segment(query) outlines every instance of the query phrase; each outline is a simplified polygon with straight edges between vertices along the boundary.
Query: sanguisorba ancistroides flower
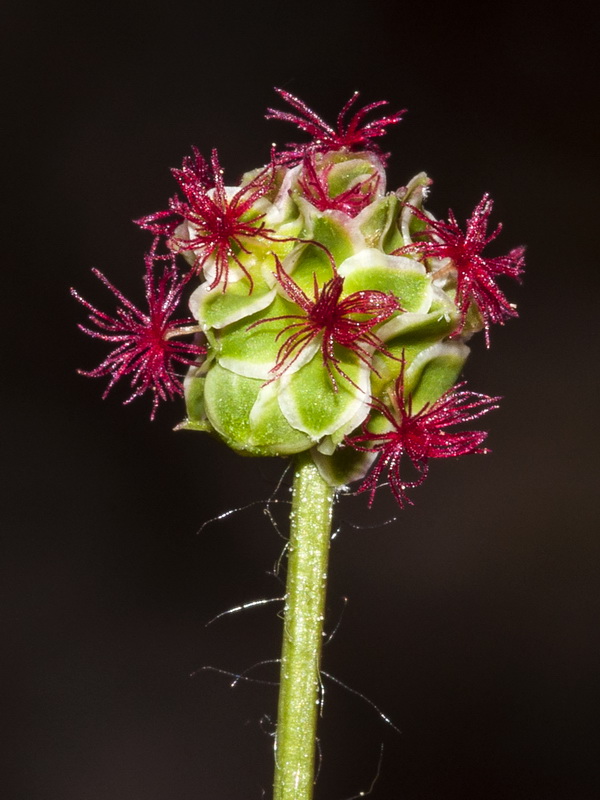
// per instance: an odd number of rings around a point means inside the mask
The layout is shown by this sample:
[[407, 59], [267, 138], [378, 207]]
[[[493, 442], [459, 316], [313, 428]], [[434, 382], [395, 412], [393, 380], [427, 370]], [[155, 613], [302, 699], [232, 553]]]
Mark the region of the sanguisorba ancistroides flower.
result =
[[[486, 233], [493, 202], [486, 194], [463, 226], [450, 211], [448, 221], [438, 220], [423, 206], [432, 180], [422, 172], [397, 191], [387, 191], [385, 167], [388, 156], [378, 143], [389, 127], [400, 122], [403, 111], [377, 117], [384, 100], [356, 110], [357, 93], [344, 105], [333, 127], [288, 91], [277, 90], [292, 111], [269, 110], [266, 118], [295, 124], [308, 140], [272, 150], [268, 164], [245, 174], [237, 186], [226, 185], [216, 149], [207, 162], [196, 149], [174, 173], [183, 197], [173, 196], [167, 208], [137, 221], [157, 238], [146, 261], [147, 313], [138, 310], [100, 275], [122, 305], [111, 317], [77, 296], [90, 312], [91, 335], [115, 343], [114, 351], [89, 376], [109, 376], [108, 389], [122, 376], [131, 379], [132, 399], [149, 390], [153, 395], [152, 415], [160, 401], [184, 391], [188, 413], [179, 428], [214, 433], [235, 450], [250, 455], [289, 455], [309, 450], [323, 476], [335, 487], [362, 477], [361, 489], [372, 496], [384, 472], [400, 506], [409, 500], [405, 492], [426, 477], [428, 459], [482, 451], [485, 431], [447, 431], [448, 427], [473, 420], [496, 406], [496, 399], [454, 387], [469, 351], [466, 343], [475, 332], [483, 329], [489, 345], [489, 327], [517, 314], [497, 280], [520, 277], [524, 264], [524, 248], [514, 248], [506, 256], [486, 257], [482, 250], [500, 232]], [[184, 290], [196, 284], [188, 299], [193, 319], [171, 320]], [[406, 461], [417, 472], [414, 481], [405, 478]], [[176, 374], [175, 363], [189, 367], [184, 380]], [[174, 260], [178, 253], [188, 262], [179, 273]], [[174, 338], [196, 333], [194, 342], [177, 343]], [[157, 256], [159, 240], [165, 242], [167, 255]]]

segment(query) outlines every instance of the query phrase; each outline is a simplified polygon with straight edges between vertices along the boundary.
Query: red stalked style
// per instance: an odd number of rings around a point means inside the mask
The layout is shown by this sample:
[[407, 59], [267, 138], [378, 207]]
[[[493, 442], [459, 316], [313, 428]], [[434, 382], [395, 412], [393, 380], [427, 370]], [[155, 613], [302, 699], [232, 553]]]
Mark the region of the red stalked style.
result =
[[[257, 321], [249, 328], [276, 319], [286, 319], [299, 320], [289, 324], [278, 333], [277, 338], [293, 330], [278, 351], [277, 361], [272, 370], [275, 379], [279, 377], [295, 362], [302, 352], [319, 334], [323, 334], [321, 349], [324, 363], [329, 373], [334, 389], [338, 390], [332, 371], [332, 364], [342, 376], [353, 383], [340, 367], [334, 351], [335, 343], [352, 350], [369, 368], [373, 369], [369, 347], [379, 350], [387, 355], [382, 342], [372, 329], [402, 309], [398, 300], [394, 295], [376, 291], [358, 291], [341, 300], [344, 278], [334, 273], [334, 277], [320, 288], [314, 278], [314, 300], [310, 299], [285, 271], [279, 259], [275, 257], [277, 279], [288, 297], [307, 313], [284, 315]], [[369, 315], [369, 319], [355, 319], [351, 315]]]
[[[255, 214], [243, 220], [255, 203], [269, 191], [273, 184], [273, 163], [269, 164], [250, 181], [231, 196], [227, 196], [217, 150], [213, 149], [211, 157], [211, 170], [198, 152], [194, 149], [194, 158], [185, 159], [181, 170], [172, 170], [186, 199], [182, 201], [176, 196], [169, 201], [170, 210], [155, 213], [135, 221], [143, 228], [157, 234], [169, 237], [169, 245], [174, 252], [192, 251], [195, 255], [194, 268], [199, 274], [209, 258], [213, 257], [216, 269], [214, 279], [210, 285], [211, 290], [221, 283], [224, 292], [227, 287], [230, 263], [234, 262], [248, 278], [252, 290], [253, 280], [237, 254], [240, 250], [249, 253], [243, 242], [247, 237], [271, 239], [272, 230], [265, 227], [263, 222], [264, 214]], [[175, 230], [184, 220], [191, 224], [190, 239], [175, 234]]]
[[[430, 458], [441, 458], [488, 452], [480, 447], [487, 436], [487, 431], [451, 432], [447, 428], [471, 421], [498, 407], [499, 399], [468, 391], [461, 391], [464, 382], [449, 390], [432, 405], [427, 404], [417, 413], [413, 415], [411, 398], [405, 396], [404, 383], [405, 363], [390, 395], [392, 409], [374, 397], [371, 404], [374, 409], [382, 414], [393, 427], [386, 433], [376, 434], [369, 431], [366, 422], [362, 427], [362, 433], [345, 439], [347, 444], [362, 452], [378, 453], [379, 457], [357, 492], [370, 492], [369, 506], [372, 505], [381, 475], [386, 470], [391, 490], [400, 507], [413, 503], [406, 494], [406, 489], [414, 488], [422, 483], [427, 476]], [[417, 473], [417, 479], [409, 481], [402, 477], [401, 468], [407, 457]]]
[[500, 223], [492, 234], [487, 235], [487, 226], [494, 203], [487, 193], [485, 194], [466, 223], [465, 233], [461, 229], [451, 209], [448, 222], [435, 220], [419, 209], [411, 207], [412, 213], [428, 225], [425, 233], [431, 235], [431, 241], [414, 242], [399, 249], [396, 254], [419, 252], [426, 258], [451, 259], [457, 273], [457, 292], [456, 301], [461, 317], [461, 323], [454, 335], [458, 335], [462, 332], [469, 307], [473, 302], [480, 312], [485, 329], [486, 344], [489, 348], [489, 328], [492, 323], [503, 324], [507, 318], [518, 316], [516, 309], [508, 300], [495, 281], [496, 277], [505, 275], [519, 280], [524, 268], [524, 247], [514, 248], [506, 256], [494, 257], [483, 257], [481, 253], [486, 245], [498, 236], [502, 228]]
[[301, 100], [290, 93], [276, 88], [279, 95], [299, 113], [295, 114], [268, 108], [266, 118], [294, 123], [298, 128], [312, 137], [312, 141], [305, 143], [292, 143], [287, 145], [288, 151], [278, 156], [287, 163], [302, 160], [308, 152], [327, 152], [343, 150], [352, 151], [369, 151], [377, 153], [385, 165], [388, 155], [383, 153], [377, 143], [373, 140], [384, 135], [388, 127], [401, 121], [405, 109], [388, 116], [364, 122], [366, 116], [375, 109], [388, 105], [387, 101], [374, 102], [358, 110], [347, 120], [347, 115], [359, 96], [358, 92], [354, 93], [344, 106], [338, 115], [335, 128], [330, 126]]
[[372, 202], [380, 182], [380, 177], [376, 172], [334, 197], [331, 196], [328, 184], [328, 176], [331, 170], [336, 165], [332, 163], [318, 169], [315, 161], [314, 154], [310, 153], [305, 158], [301, 177], [298, 180], [298, 185], [309, 202], [320, 211], [334, 210], [342, 212], [353, 218]]
[[[89, 312], [89, 319], [95, 330], [79, 325], [80, 329], [95, 338], [116, 343], [116, 347], [98, 367], [89, 371], [80, 370], [81, 374], [92, 377], [111, 376], [103, 397], [105, 397], [116, 382], [122, 378], [130, 376], [132, 393], [124, 402], [128, 403], [148, 391], [153, 393], [151, 419], [154, 418], [159, 402], [183, 394], [181, 382], [174, 372], [174, 361], [188, 366], [195, 363], [196, 357], [205, 353], [206, 349], [196, 344], [173, 341], [170, 337], [187, 333], [181, 326], [196, 325], [193, 319], [172, 319], [181, 298], [183, 288], [187, 282], [177, 271], [174, 255], [156, 256], [156, 242], [145, 258], [146, 272], [144, 279], [148, 313], [144, 313], [133, 304], [97, 270], [92, 271], [115, 296], [121, 305], [113, 316], [97, 309], [72, 289], [71, 293]], [[162, 273], [157, 279], [155, 271], [157, 261], [166, 262]]]

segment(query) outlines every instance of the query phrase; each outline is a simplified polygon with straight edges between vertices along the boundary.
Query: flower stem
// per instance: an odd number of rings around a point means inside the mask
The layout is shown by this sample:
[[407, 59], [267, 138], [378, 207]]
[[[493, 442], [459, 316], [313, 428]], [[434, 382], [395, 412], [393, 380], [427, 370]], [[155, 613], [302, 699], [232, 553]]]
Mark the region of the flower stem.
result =
[[313, 796], [315, 749], [320, 676], [320, 667], [329, 547], [334, 490], [323, 480], [308, 452], [297, 457], [293, 488], [282, 655], [275, 756], [274, 800], [310, 800]]

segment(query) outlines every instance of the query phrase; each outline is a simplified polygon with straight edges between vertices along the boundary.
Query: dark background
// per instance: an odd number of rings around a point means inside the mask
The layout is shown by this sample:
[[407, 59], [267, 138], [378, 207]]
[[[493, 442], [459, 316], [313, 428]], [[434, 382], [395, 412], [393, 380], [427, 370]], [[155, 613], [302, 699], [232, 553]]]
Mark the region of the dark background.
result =
[[[267, 159], [269, 142], [294, 139], [292, 128], [262, 119], [267, 105], [282, 106], [271, 87], [286, 87], [330, 120], [355, 88], [365, 103], [384, 98], [409, 113], [388, 136], [391, 189], [425, 168], [435, 181], [428, 208], [443, 217], [450, 205], [463, 220], [486, 190], [495, 198], [494, 220], [506, 223], [495, 253], [526, 243], [529, 263], [524, 285], [507, 287], [522, 316], [493, 334], [489, 353], [480, 336], [466, 370], [472, 389], [505, 396], [501, 409], [488, 418], [493, 455], [433, 464], [428, 482], [412, 495], [416, 505], [399, 514], [383, 490], [370, 514], [362, 497], [341, 499], [332, 557], [328, 627], [343, 619], [325, 653], [323, 668], [378, 705], [403, 732], [396, 735], [366, 702], [327, 680], [317, 798], [344, 800], [368, 789], [384, 756], [372, 797], [412, 800], [586, 800], [598, 797], [600, 556], [597, 471], [598, 163], [597, 19], [575, 2], [552, 14], [548, 6], [372, 3], [246, 3], [241, 11], [229, 3], [8, 4], [3, 13], [5, 199], [3, 257], [5, 515], [2, 596], [4, 762], [1, 795], [8, 800], [259, 800], [270, 792], [275, 686], [252, 682], [230, 688], [231, 678], [198, 668], [210, 666], [238, 672], [279, 654], [277, 604], [235, 614], [204, 628], [213, 615], [244, 602], [283, 594], [272, 572], [284, 544], [262, 511], [283, 469], [283, 462], [244, 460], [202, 434], [171, 432], [184, 408], [175, 402], [149, 423], [147, 398], [123, 408], [121, 388], [102, 403], [102, 383], [75, 374], [98, 363], [105, 348], [76, 331], [84, 312], [67, 293], [72, 284], [101, 307], [111, 300], [88, 270], [98, 266], [135, 301], [141, 301], [142, 256], [150, 241], [130, 220], [164, 207], [175, 186], [169, 171], [196, 145], [206, 154], [217, 145], [230, 182]], [[198, 532], [203, 521], [250, 503], [254, 505]], [[251, 674], [274, 681], [277, 669], [264, 665]], [[357, 531], [348, 520], [374, 527]]]

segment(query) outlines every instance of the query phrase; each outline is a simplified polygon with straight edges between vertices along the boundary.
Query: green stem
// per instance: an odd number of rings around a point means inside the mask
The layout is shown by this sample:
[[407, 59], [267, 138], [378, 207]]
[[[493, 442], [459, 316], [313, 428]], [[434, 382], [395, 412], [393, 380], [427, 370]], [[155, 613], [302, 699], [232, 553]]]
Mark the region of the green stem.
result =
[[278, 717], [275, 748], [274, 800], [310, 800], [313, 796], [315, 749], [320, 677], [320, 667], [329, 547], [334, 490], [322, 479], [308, 452], [298, 456], [294, 477], [288, 562]]

